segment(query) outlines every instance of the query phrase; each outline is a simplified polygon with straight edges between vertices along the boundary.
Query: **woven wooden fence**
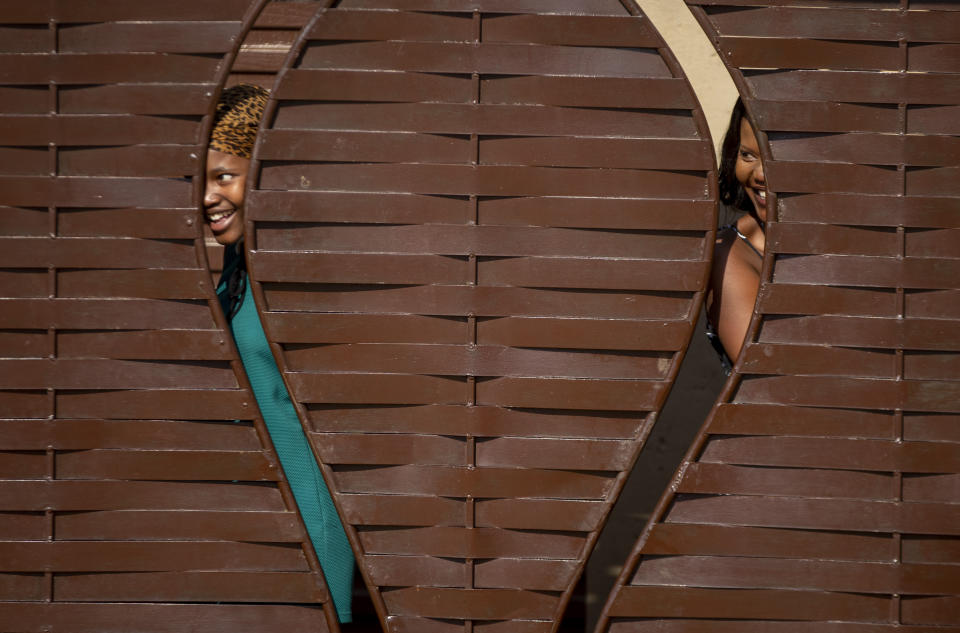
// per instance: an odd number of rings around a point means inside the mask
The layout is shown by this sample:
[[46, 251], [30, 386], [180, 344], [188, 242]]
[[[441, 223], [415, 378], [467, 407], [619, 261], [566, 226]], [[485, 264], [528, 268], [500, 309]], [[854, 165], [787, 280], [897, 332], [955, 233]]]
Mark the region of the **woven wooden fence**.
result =
[[960, 287], [960, 2], [695, 2], [688, 3], [730, 67], [757, 127], [775, 221], [769, 224], [760, 294], [747, 342], [735, 372], [631, 556], [608, 603], [598, 631], [670, 633], [952, 631], [960, 629]]
[[210, 282], [197, 210], [203, 185], [200, 174], [213, 104], [241, 40], [263, 2], [30, 2], [5, 2], [0, 25], [0, 218], [3, 228], [0, 270], [0, 627], [5, 631], [131, 632], [203, 630], [245, 632], [337, 630], [327, 591], [242, 370]]
[[[612, 0], [361, 0], [265, 5], [262, 0], [67, 3], [13, 0], [0, 15], [0, 557], [0, 629], [33, 632], [338, 630], [327, 590], [213, 294], [198, 210], [209, 116], [221, 85], [246, 80], [274, 87], [250, 185], [246, 228], [252, 287], [277, 358], [337, 503], [386, 631], [539, 633], [555, 630], [576, 580], [670, 387], [700, 308], [715, 223], [715, 177], [705, 123], [681, 71], [659, 36], [631, 2]], [[731, 69], [758, 129], [775, 220], [769, 224], [760, 299], [737, 370], [626, 565], [598, 628], [614, 632], [740, 632], [927, 633], [960, 629], [960, 328], [960, 3], [898, 0], [771, 2], [688, 2]]]

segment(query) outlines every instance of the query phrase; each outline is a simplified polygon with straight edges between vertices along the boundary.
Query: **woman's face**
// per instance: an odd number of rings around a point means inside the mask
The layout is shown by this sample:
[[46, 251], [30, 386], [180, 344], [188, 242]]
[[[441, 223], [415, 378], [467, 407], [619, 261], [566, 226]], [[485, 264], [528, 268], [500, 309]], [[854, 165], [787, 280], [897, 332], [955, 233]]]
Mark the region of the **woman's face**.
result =
[[757, 215], [762, 222], [766, 222], [767, 216], [767, 208], [766, 185], [760, 152], [753, 128], [745, 117], [741, 120], [740, 129], [740, 141], [735, 170], [736, 178], [745, 191], [753, 205]]
[[250, 159], [214, 150], [207, 150], [206, 185], [204, 199], [205, 220], [211, 229], [217, 242], [223, 245], [231, 245], [236, 243], [243, 237], [243, 210], [245, 183], [250, 163]]

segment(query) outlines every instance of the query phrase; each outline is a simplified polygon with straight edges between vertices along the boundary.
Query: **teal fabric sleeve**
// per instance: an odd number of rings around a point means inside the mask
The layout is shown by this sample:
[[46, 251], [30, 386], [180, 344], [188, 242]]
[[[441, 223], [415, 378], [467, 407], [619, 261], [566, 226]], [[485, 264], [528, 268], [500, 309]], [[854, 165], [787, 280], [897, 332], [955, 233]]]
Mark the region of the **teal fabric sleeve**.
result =
[[[352, 622], [351, 599], [354, 568], [354, 557], [335, 506], [307, 440], [268, 343], [254, 302], [245, 288], [239, 309], [230, 321], [233, 336], [259, 408], [302, 516], [325, 577], [340, 622]], [[236, 255], [233, 248], [228, 247], [225, 252], [224, 272], [217, 290], [223, 302], [227, 279], [234, 269], [242, 263], [242, 255]]]

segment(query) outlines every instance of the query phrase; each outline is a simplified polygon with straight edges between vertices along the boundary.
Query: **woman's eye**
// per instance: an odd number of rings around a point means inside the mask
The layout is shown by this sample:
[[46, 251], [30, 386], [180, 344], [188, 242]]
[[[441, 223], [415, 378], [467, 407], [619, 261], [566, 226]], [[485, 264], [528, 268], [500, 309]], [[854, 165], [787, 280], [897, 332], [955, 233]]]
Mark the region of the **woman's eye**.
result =
[[234, 178], [234, 174], [224, 173], [218, 175], [218, 181], [222, 183], [224, 183], [228, 182]]
[[739, 155], [742, 160], [747, 161], [752, 161], [756, 159], [756, 157], [750, 152], [743, 150], [741, 150]]

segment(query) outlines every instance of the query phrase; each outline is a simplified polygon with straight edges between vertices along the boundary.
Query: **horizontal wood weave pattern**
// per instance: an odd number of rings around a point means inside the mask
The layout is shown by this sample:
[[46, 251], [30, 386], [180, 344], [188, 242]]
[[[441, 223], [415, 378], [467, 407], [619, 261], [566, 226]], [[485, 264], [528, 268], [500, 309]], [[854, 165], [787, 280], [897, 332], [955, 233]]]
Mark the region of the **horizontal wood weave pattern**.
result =
[[0, 497], [0, 620], [4, 631], [177, 631], [194, 630], [244, 632], [336, 630], [326, 591], [234, 350], [210, 282], [196, 210], [202, 188], [200, 170], [215, 93], [225, 77], [239, 36], [248, 28], [262, 2], [35, 2], [5, 2], [0, 27], [0, 206]]
[[615, 1], [439, 2], [346, 1], [320, 14], [308, 28], [294, 65], [280, 75], [255, 154], [258, 170], [248, 198], [246, 230], [251, 279], [267, 330], [329, 481], [387, 631], [504, 631], [554, 631], [586, 558], [667, 392], [699, 311], [716, 217], [712, 150], [690, 89], [650, 22]]
[[766, 178], [777, 216], [768, 226], [762, 285], [748, 340], [726, 390], [637, 545], [607, 605], [598, 631], [680, 633], [836, 631], [846, 633], [960, 631], [960, 494], [960, 264], [958, 198], [960, 83], [960, 2], [693, 2], [689, 3], [730, 67], [759, 131]]

